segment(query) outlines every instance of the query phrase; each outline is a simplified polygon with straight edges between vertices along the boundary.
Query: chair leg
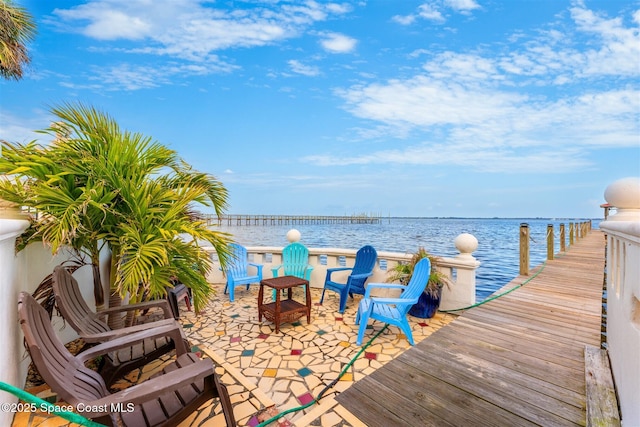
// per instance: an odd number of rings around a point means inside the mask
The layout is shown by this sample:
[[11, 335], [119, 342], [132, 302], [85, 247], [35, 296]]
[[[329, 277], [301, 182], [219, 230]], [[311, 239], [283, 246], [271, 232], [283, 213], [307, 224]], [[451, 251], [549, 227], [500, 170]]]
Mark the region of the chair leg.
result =
[[187, 293], [184, 297], [185, 299], [186, 308], [187, 306], [187, 311], [192, 311], [191, 301], [188, 292]]
[[359, 329], [356, 344], [360, 346], [362, 343], [365, 331], [369, 320], [368, 313], [364, 313], [366, 314], [361, 315]]
[[214, 373], [214, 383], [217, 390], [220, 401], [223, 411], [224, 416], [227, 426], [236, 426], [235, 417], [234, 418], [233, 408], [227, 387], [219, 381], [218, 375]]
[[339, 313], [342, 314], [343, 314], [346, 308], [348, 291], [347, 293], [346, 290], [345, 288], [345, 290], [339, 293], [340, 297], [339, 306]]
[[408, 341], [412, 346], [414, 345], [414, 341], [412, 336], [412, 332], [409, 323], [408, 325], [408, 321], [405, 321], [399, 324], [400, 328], [404, 333]]
[[361, 346], [363, 338], [373, 306], [373, 301], [366, 299], [362, 299], [359, 305], [358, 311], [356, 315], [356, 324], [360, 323], [359, 324], [359, 329], [356, 344]]
[[234, 302], [235, 298], [235, 285], [229, 285], [229, 292], [230, 302]]

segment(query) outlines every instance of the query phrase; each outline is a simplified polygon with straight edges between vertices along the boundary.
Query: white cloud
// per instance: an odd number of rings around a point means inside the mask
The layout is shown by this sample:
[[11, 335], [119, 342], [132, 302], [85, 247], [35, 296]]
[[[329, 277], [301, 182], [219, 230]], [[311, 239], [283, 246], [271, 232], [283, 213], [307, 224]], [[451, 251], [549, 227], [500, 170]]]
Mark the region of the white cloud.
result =
[[[406, 78], [356, 85], [335, 92], [345, 100], [345, 108], [355, 116], [372, 123], [357, 130], [363, 138], [401, 142], [406, 139], [421, 141], [404, 148], [387, 149], [349, 158], [338, 154], [307, 157], [306, 161], [323, 166], [341, 164], [456, 164], [487, 172], [564, 172], [589, 169], [589, 153], [602, 149], [638, 147], [640, 129], [639, 90], [633, 82], [640, 74], [635, 58], [640, 57], [640, 33], [636, 26], [625, 27], [621, 19], [608, 19], [575, 5], [571, 10], [575, 23], [574, 32], [553, 29], [539, 32], [539, 36], [509, 51], [503, 45], [495, 53], [461, 53], [450, 51], [434, 53], [424, 65], [423, 72]], [[576, 48], [576, 38], [590, 37], [586, 55]], [[611, 84], [601, 76], [613, 76]], [[557, 84], [566, 87], [558, 92]]]
[[475, 9], [479, 9], [480, 7], [475, 0], [444, 0], [444, 4], [456, 11], [460, 13], [467, 14], [471, 11]]
[[577, 26], [578, 30], [586, 34], [593, 34], [601, 40], [601, 44], [598, 49], [589, 49], [585, 55], [585, 65], [583, 72], [587, 74], [621, 75], [636, 76], [640, 73], [640, 69], [638, 65], [638, 58], [640, 58], [640, 10], [634, 14], [635, 26], [625, 27], [621, 18], [608, 19], [589, 10], [579, 4], [571, 8], [571, 14]]
[[424, 19], [437, 22], [444, 22], [445, 19], [440, 10], [439, 10], [434, 6], [426, 3], [418, 6], [418, 12], [417, 16]]
[[175, 64], [162, 64], [157, 66], [122, 63], [105, 67], [90, 66], [90, 73], [86, 79], [92, 83], [86, 84], [63, 82], [63, 86], [74, 89], [90, 89], [96, 91], [116, 91], [120, 90], [131, 91], [154, 88], [160, 86], [173, 84], [173, 80], [176, 76], [185, 77], [197, 75], [204, 75], [214, 72], [230, 72], [237, 68], [225, 63], [215, 63], [211, 62], [206, 64], [191, 64], [187, 63]]
[[352, 52], [355, 48], [357, 44], [357, 40], [348, 36], [342, 34], [336, 33], [326, 33], [322, 35], [323, 38], [320, 42], [321, 46], [327, 51], [333, 53], [348, 53]]
[[319, 75], [320, 71], [318, 67], [310, 66], [303, 64], [297, 60], [289, 60], [288, 64], [293, 72], [311, 77]]
[[68, 9], [54, 9], [54, 17], [47, 22], [67, 31], [75, 31], [99, 40], [136, 40], [145, 39], [152, 43], [143, 50], [136, 50], [161, 55], [167, 55], [190, 60], [205, 60], [215, 51], [237, 47], [261, 46], [296, 36], [312, 24], [349, 11], [349, 6], [333, 3], [306, 2], [294, 5], [273, 5], [269, 7], [259, 5], [242, 9], [224, 9], [216, 4], [203, 0], [175, 0], [160, 3], [147, 0], [96, 0]]
[[0, 109], [0, 131], [1, 139], [13, 143], [27, 143], [36, 139], [40, 144], [44, 144], [51, 142], [52, 138], [47, 135], [35, 132], [35, 130], [40, 130], [49, 126], [54, 119], [52, 115], [45, 111], [40, 110], [32, 111], [28, 118], [20, 117], [4, 109]]
[[410, 25], [415, 22], [417, 16], [413, 15], [408, 15], [404, 16], [398, 15], [396, 15], [391, 18], [391, 20], [401, 25]]
[[419, 19], [423, 19], [435, 23], [443, 23], [447, 20], [445, 13], [449, 10], [462, 15], [470, 15], [473, 10], [481, 8], [475, 0], [431, 0], [418, 6], [416, 12], [408, 15], [397, 15], [392, 17], [392, 20], [402, 25], [411, 25]]

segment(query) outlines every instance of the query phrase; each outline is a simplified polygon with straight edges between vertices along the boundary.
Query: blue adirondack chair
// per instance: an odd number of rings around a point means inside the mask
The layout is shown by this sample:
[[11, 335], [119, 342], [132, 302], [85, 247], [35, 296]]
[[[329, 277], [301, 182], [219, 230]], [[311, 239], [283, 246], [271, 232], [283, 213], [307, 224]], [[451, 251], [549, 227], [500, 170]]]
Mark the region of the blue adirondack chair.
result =
[[[241, 285], [246, 285], [247, 291], [251, 283], [259, 283], [262, 279], [262, 273], [263, 265], [254, 263], [248, 263], [247, 252], [246, 247], [233, 243], [229, 245], [231, 251], [231, 255], [224, 270], [227, 280], [224, 293], [226, 294], [228, 289], [230, 301], [234, 303], [235, 295], [235, 287]], [[256, 273], [251, 275], [248, 271], [249, 266], [255, 267]]]
[[[368, 277], [372, 276], [377, 257], [377, 252], [372, 246], [366, 245], [359, 249], [356, 254], [355, 263], [353, 267], [340, 267], [327, 269], [326, 278], [322, 295], [320, 302], [322, 305], [326, 289], [336, 292], [340, 295], [339, 309], [339, 313], [343, 313], [346, 306], [348, 295], [353, 298], [353, 294], [365, 295], [365, 289], [364, 285]], [[345, 271], [351, 270], [351, 273], [347, 279], [345, 284], [331, 280], [331, 277], [334, 272]]]
[[[272, 268], [273, 277], [279, 277], [280, 271], [282, 269], [282, 276], [286, 276], [288, 275], [298, 277], [309, 281], [313, 267], [308, 262], [308, 249], [302, 243], [294, 242], [283, 248], [282, 255], [282, 264], [279, 265]], [[275, 289], [272, 295], [275, 301]]]
[[[356, 324], [360, 324], [356, 345], [361, 345], [369, 318], [397, 326], [403, 331], [410, 344], [414, 345], [411, 329], [407, 317], [407, 313], [412, 306], [417, 303], [420, 296], [428, 282], [431, 270], [431, 264], [429, 258], [423, 258], [415, 265], [414, 270], [408, 285], [382, 283], [378, 284], [371, 283], [367, 285], [365, 296], [360, 302], [358, 311], [356, 315]], [[370, 296], [372, 290], [377, 288], [396, 289], [402, 289], [402, 292], [398, 298], [382, 298]]]

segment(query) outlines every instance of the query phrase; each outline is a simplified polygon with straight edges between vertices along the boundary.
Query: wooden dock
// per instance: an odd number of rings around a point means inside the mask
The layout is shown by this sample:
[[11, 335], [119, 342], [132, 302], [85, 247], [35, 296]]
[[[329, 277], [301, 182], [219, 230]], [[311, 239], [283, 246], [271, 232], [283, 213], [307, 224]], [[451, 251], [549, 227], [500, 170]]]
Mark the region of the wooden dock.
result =
[[[585, 366], [585, 345], [600, 347], [602, 290], [604, 275], [605, 240], [601, 231], [594, 230], [571, 246], [566, 253], [547, 263], [543, 270], [526, 284], [502, 297], [467, 311], [457, 319], [337, 396], [338, 402], [368, 426], [462, 426], [481, 425], [504, 426], [565, 426], [586, 425]], [[501, 291], [523, 284], [529, 277], [519, 276]], [[373, 330], [379, 330], [383, 324], [376, 322]]]
[[204, 215], [208, 225], [213, 226], [260, 226], [275, 225], [318, 224], [379, 224], [381, 221], [381, 216], [364, 214], [339, 216], [325, 215], [250, 215], [229, 214], [219, 217], [212, 215]]

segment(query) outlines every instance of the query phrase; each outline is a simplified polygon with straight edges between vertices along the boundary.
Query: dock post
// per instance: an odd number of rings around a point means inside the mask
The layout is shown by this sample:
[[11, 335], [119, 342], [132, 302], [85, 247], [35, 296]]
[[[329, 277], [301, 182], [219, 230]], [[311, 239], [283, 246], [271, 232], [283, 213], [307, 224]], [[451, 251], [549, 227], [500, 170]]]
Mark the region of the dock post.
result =
[[574, 242], [574, 233], [575, 231], [574, 224], [575, 223], [571, 222], [569, 224], [569, 239], [570, 247], [573, 246]]
[[530, 233], [529, 227], [527, 223], [521, 223], [520, 228], [520, 264], [519, 275], [529, 275], [529, 231]]
[[553, 224], [548, 224], [547, 229], [547, 260], [553, 260], [554, 258], [554, 228]]
[[565, 224], [563, 223], [561, 223], [559, 227], [560, 227], [560, 250], [561, 252], [565, 252], [566, 250], [566, 241], [565, 228]]

